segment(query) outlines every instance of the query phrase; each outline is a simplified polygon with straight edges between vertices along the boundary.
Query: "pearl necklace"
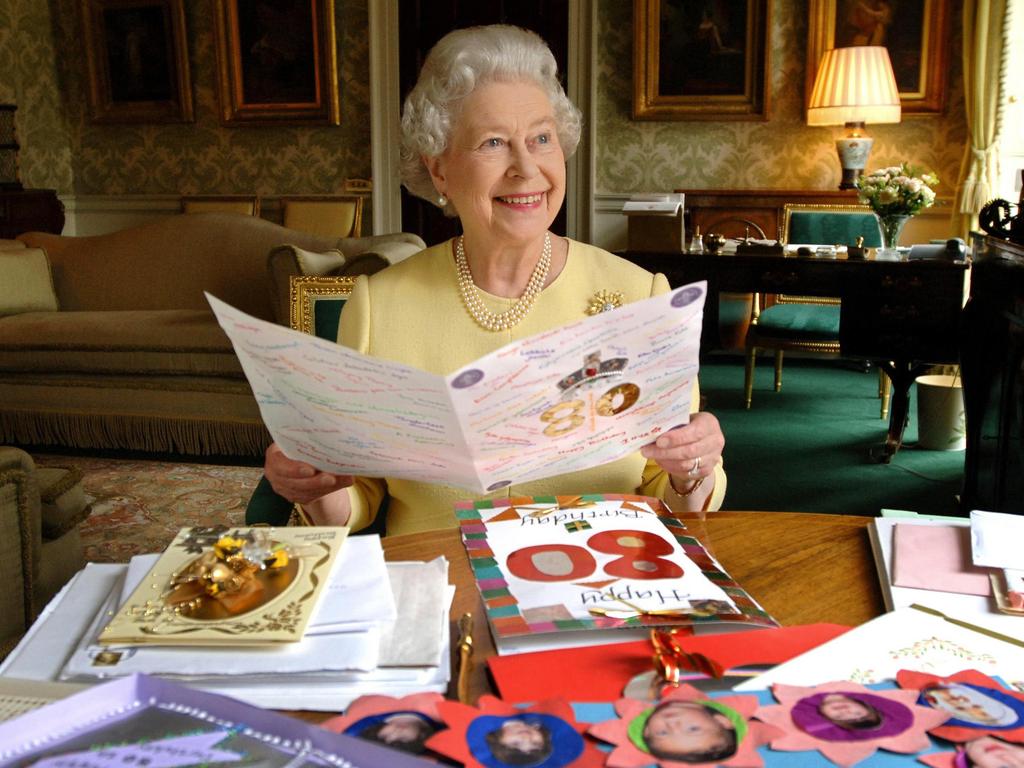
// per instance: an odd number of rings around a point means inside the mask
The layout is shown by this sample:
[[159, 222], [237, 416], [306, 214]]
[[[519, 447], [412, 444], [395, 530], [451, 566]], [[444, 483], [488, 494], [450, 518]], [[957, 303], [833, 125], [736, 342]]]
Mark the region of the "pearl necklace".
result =
[[514, 328], [529, 312], [536, 298], [545, 284], [551, 263], [552, 248], [550, 233], [545, 233], [543, 250], [523, 293], [509, 309], [499, 314], [494, 313], [486, 308], [480, 296], [480, 291], [475, 284], [464, 252], [464, 237], [458, 237], [455, 244], [455, 255], [458, 277], [458, 285], [462, 300], [470, 315], [481, 328], [493, 332]]

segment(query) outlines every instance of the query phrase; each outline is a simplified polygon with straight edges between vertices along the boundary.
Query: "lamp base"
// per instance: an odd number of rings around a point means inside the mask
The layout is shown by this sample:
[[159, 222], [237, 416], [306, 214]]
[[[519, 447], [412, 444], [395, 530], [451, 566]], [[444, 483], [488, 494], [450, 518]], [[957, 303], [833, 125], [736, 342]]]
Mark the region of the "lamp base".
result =
[[870, 136], [858, 135], [852, 136], [848, 135], [836, 140], [836, 148], [842, 170], [842, 178], [839, 189], [854, 189], [856, 181], [860, 176], [865, 168], [874, 141]]
[[838, 189], [843, 190], [856, 189], [856, 181], [863, 174], [863, 169], [851, 168], [842, 168], [842, 177]]

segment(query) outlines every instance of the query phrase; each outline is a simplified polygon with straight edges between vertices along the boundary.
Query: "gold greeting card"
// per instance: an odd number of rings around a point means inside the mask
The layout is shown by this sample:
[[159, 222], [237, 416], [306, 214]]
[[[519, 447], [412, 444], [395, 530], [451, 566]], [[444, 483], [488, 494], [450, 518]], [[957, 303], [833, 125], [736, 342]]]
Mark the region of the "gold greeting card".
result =
[[99, 643], [107, 645], [268, 645], [299, 641], [327, 582], [333, 564], [349, 531], [338, 527], [251, 528], [197, 528], [183, 528], [157, 562], [100, 634]]

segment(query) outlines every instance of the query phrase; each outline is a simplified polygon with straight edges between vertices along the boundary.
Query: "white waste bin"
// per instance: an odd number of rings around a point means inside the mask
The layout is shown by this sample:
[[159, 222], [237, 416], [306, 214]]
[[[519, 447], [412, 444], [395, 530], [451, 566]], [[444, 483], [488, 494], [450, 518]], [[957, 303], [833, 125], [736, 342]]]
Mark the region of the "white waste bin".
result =
[[962, 386], [959, 376], [943, 375], [926, 375], [917, 378], [918, 447], [926, 449], [949, 451], [964, 450], [966, 443], [965, 419]]

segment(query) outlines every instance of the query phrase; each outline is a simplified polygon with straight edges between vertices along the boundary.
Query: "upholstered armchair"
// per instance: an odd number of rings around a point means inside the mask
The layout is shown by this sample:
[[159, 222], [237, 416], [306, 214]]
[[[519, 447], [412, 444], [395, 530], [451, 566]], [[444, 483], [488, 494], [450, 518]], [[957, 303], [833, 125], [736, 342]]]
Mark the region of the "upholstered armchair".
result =
[[20, 448], [0, 446], [0, 581], [0, 659], [7, 655], [50, 599], [85, 563], [78, 526], [89, 514], [90, 508], [81, 485], [79, 470], [67, 468], [37, 468], [31, 457]]
[[[765, 294], [754, 294], [750, 322], [745, 341], [746, 362], [744, 387], [745, 407], [751, 408], [757, 351], [774, 350], [774, 390], [780, 391], [782, 383], [783, 354], [788, 350], [833, 355], [839, 355], [840, 300], [836, 298], [777, 294], [773, 303], [767, 307]], [[812, 245], [856, 245], [859, 241], [864, 248], [881, 246], [881, 237], [876, 218], [867, 206], [851, 205], [786, 205], [784, 209], [782, 240], [789, 244]], [[879, 396], [881, 400], [880, 418], [887, 418], [891, 384], [887, 376], [879, 369]]]

